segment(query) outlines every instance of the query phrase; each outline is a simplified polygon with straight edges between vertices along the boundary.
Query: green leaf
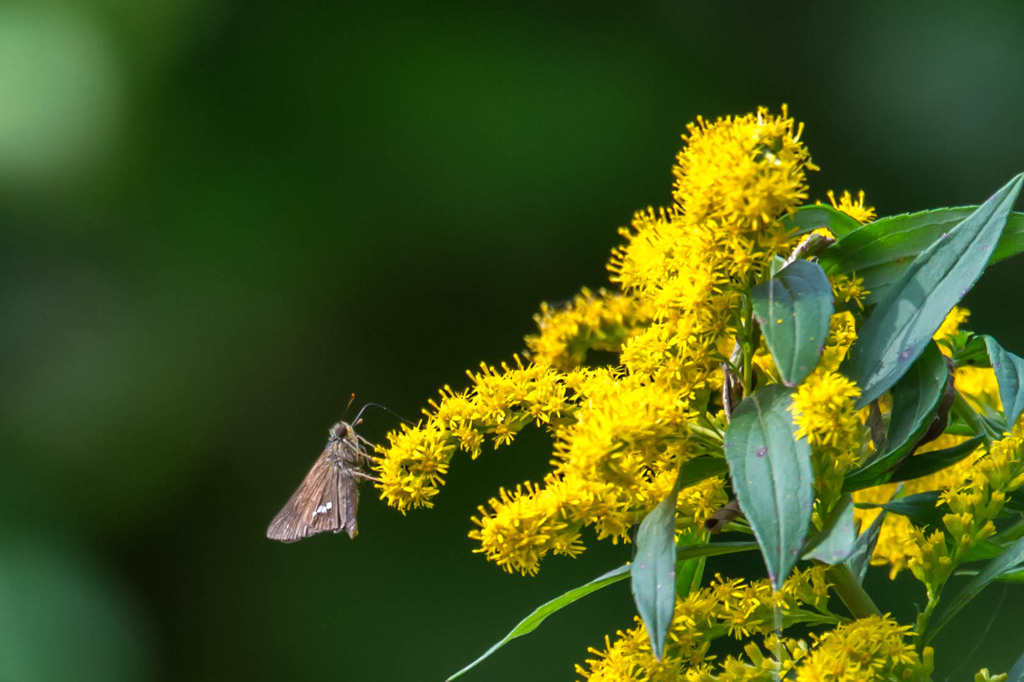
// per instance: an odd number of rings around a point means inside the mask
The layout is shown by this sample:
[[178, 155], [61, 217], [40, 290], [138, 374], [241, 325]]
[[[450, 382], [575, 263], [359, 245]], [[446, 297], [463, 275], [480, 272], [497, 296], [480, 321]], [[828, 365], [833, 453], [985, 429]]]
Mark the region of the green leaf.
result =
[[1007, 682], [1020, 682], [1024, 681], [1024, 655], [1022, 655], [1015, 663], [1008, 673]]
[[992, 366], [995, 371], [1006, 421], [1009, 426], [1014, 424], [1024, 408], [1024, 359], [1003, 349], [994, 338], [985, 335], [984, 339]]
[[682, 465], [678, 474], [680, 490], [703, 481], [711, 477], [725, 475], [728, 471], [728, 465], [725, 459], [719, 456], [704, 455], [685, 461]]
[[945, 339], [943, 344], [950, 348], [953, 364], [957, 367], [971, 366], [976, 367], [990, 367], [991, 365], [984, 337], [961, 330], [951, 341]]
[[[701, 543], [680, 546], [677, 552], [676, 577], [676, 590], [677, 594], [684, 597], [692, 591], [699, 589], [703, 574], [704, 565], [708, 557], [756, 550], [760, 547], [754, 541], [743, 541], [741, 542], [720, 542], [711, 544]], [[679, 539], [681, 543], [688, 536], [685, 530]], [[697, 531], [695, 535], [704, 535], [704, 531]]]
[[625, 579], [629, 576], [631, 565], [627, 564], [614, 569], [583, 585], [573, 589], [554, 599], [547, 602], [536, 609], [520, 622], [501, 640], [488, 649], [483, 655], [447, 679], [448, 682], [461, 676], [472, 669], [510, 641], [534, 631], [547, 617], [568, 605], [602, 588]]
[[[987, 540], [982, 543], [972, 546], [963, 559], [964, 562], [971, 562], [989, 560], [993, 559], [999, 556], [1004, 552], [1006, 548], [990, 540]], [[957, 575], [976, 575], [979, 571], [957, 571]]]
[[759, 547], [758, 543], [751, 541], [736, 541], [734, 542], [720, 542], [708, 544], [701, 544], [679, 547], [677, 554], [677, 559], [681, 561], [699, 557], [707, 557], [723, 555], [755, 550]]
[[788, 386], [794, 386], [806, 377], [817, 365], [827, 337], [830, 317], [834, 310], [831, 286], [820, 266], [809, 261], [796, 260], [779, 272], [770, 280], [751, 289], [754, 316], [761, 326], [766, 342], [784, 383]]
[[[447, 679], [448, 682], [457, 678], [474, 668], [510, 641], [534, 631], [549, 616], [567, 606], [592, 593], [607, 586], [627, 579], [630, 575], [631, 563], [616, 568], [581, 586], [573, 589], [537, 608], [521, 621], [502, 639], [491, 647], [480, 657]], [[717, 556], [756, 550], [758, 546], [756, 542], [721, 542], [679, 548], [677, 555], [680, 564], [687, 560], [702, 557]]]
[[873, 553], [878, 540], [883, 522], [888, 512], [883, 509], [875, 518], [869, 528], [858, 536], [854, 544], [854, 548], [846, 563], [858, 584], [862, 584]]
[[929, 342], [922, 353], [907, 372], [892, 388], [892, 407], [886, 436], [887, 450], [886, 456], [897, 459], [910, 453], [931, 424], [950, 380], [949, 368], [943, 355], [935, 342]]
[[810, 446], [805, 439], [795, 440], [795, 428], [789, 410], [792, 392], [779, 384], [767, 386], [744, 399], [734, 412], [724, 440], [724, 449], [737, 499], [759, 543], [773, 585], [777, 590], [795, 565], [808, 531], [813, 504], [813, 477]]
[[1024, 583], [1024, 569], [1015, 569], [999, 575], [996, 579], [997, 581], [1017, 584]]
[[991, 537], [990, 541], [995, 543], [1005, 548], [1018, 540], [1024, 536], [1024, 519], [1019, 519], [1012, 524]]
[[984, 589], [989, 583], [1003, 575], [1020, 569], [1024, 561], [1024, 537], [1008, 548], [1003, 554], [989, 562], [963, 589], [949, 604], [947, 608], [931, 623], [929, 628], [922, 636], [921, 645], [925, 645], [968, 603]]
[[783, 225], [792, 230], [794, 235], [806, 234], [823, 227], [827, 229], [838, 239], [843, 237], [855, 231], [861, 227], [859, 222], [847, 214], [830, 206], [819, 204], [814, 205], [808, 205], [798, 208], [792, 216], [784, 216], [781, 221]]
[[962, 460], [974, 452], [984, 441], [983, 436], [976, 436], [956, 445], [945, 449], [916, 454], [908, 459], [895, 472], [889, 479], [889, 482], [905, 481], [926, 476], [946, 468]]
[[833, 511], [826, 526], [809, 540], [805, 545], [802, 558], [809, 560], [815, 559], [829, 565], [833, 565], [845, 561], [852, 553], [857, 536], [854, 521], [854, 509], [851, 496], [846, 495], [844, 500]]
[[[993, 441], [1001, 439], [1003, 434], [1007, 429], [1006, 422], [1001, 413], [989, 410], [986, 405], [978, 405], [986, 414], [979, 414], [958, 392], [954, 391], [954, 400], [950, 411], [951, 421], [947, 429], [951, 434], [972, 436], [977, 435], [983, 436], [986, 445], [990, 446]], [[966, 426], [966, 432], [961, 428]]]
[[959, 302], [982, 273], [1006, 224], [1006, 220], [1024, 181], [1024, 174], [1019, 174], [948, 233], [941, 236], [914, 260], [875, 308], [864, 324], [857, 340], [850, 349], [845, 373], [861, 387], [862, 393], [857, 402], [857, 407], [863, 407], [891, 387], [907, 370], [924, 348], [954, 305]]
[[[888, 287], [898, 279], [914, 259], [978, 208], [976, 205], [932, 210], [883, 218], [861, 227], [845, 236], [821, 254], [819, 262], [829, 275], [854, 272], [864, 279], [865, 286], [871, 292], [866, 302], [870, 305], [882, 299]], [[1024, 213], [1011, 213], [1002, 236], [989, 260], [989, 265], [1024, 251]]]
[[676, 594], [676, 544], [675, 539], [676, 503], [680, 487], [680, 479], [678, 475], [673, 489], [641, 522], [636, 538], [636, 557], [631, 566], [631, 587], [638, 613], [646, 626], [655, 658], [661, 661], [669, 628], [673, 616]]
[[[684, 597], [694, 590], [699, 589], [706, 561], [706, 554], [698, 557], [677, 561], [676, 568], [676, 579], [675, 590], [678, 595]], [[702, 546], [707, 543], [708, 533], [700, 527], [683, 528], [676, 540], [677, 546]]]
[[932, 422], [949, 378], [949, 373], [944, 357], [935, 343], [929, 343], [925, 350], [908, 371], [892, 388], [892, 407], [886, 440], [886, 449], [882, 454], [846, 475], [843, 488], [849, 492], [887, 482], [895, 466], [910, 453]]
[[927, 527], [935, 527], [941, 525], [942, 516], [948, 512], [948, 505], [938, 505], [940, 491], [933, 490], [901, 498], [882, 504], [856, 504], [860, 508], [872, 508], [879, 507], [889, 512], [905, 516], [918, 526]]

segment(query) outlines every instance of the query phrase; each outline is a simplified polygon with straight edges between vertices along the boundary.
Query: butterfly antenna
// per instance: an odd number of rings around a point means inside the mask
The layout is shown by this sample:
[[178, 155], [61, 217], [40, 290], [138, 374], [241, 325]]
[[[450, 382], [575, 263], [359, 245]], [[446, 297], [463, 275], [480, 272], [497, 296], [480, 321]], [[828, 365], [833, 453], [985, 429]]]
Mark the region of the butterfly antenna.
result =
[[410, 421], [399, 414], [380, 404], [369, 402], [363, 405], [353, 422], [353, 425], [359, 424], [363, 413], [368, 407], [376, 407], [383, 410], [399, 419], [410, 426], [414, 426], [413, 422]]
[[350, 398], [343, 411], [342, 418], [344, 418], [344, 416], [351, 407], [355, 399], [355, 393], [353, 392], [350, 396]]

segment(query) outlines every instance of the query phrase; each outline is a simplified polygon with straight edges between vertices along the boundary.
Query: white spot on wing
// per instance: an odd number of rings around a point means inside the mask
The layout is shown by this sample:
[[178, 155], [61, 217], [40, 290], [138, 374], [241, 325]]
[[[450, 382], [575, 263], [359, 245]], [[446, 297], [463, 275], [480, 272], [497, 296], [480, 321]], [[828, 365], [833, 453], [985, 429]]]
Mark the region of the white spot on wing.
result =
[[318, 514], [322, 514], [328, 512], [333, 506], [333, 502], [329, 501], [324, 505], [320, 505], [313, 513], [313, 518], [315, 518]]

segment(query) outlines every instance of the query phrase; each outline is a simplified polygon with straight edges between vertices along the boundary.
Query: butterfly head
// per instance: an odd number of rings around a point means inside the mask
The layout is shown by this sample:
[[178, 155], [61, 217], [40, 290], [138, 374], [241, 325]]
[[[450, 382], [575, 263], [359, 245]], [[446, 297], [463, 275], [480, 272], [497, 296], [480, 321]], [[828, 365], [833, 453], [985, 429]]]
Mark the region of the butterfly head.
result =
[[352, 438], [353, 432], [351, 426], [347, 423], [343, 421], [340, 421], [331, 428], [329, 432], [330, 436], [330, 440], [344, 441]]

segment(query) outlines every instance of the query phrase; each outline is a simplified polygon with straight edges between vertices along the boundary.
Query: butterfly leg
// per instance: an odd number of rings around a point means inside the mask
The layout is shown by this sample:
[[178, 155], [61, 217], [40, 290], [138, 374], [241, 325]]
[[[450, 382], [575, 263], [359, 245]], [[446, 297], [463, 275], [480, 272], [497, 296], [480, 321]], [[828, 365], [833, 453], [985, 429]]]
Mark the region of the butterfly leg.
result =
[[360, 471], [350, 471], [351, 475], [356, 478], [373, 481], [377, 483], [382, 483], [381, 479], [367, 474]]
[[[372, 454], [372, 443], [371, 446], [371, 450], [360, 449], [358, 453], [363, 462], [371, 465], [375, 463], [379, 462], [384, 458]], [[364, 444], [368, 444], [368, 442], [364, 442]]]

